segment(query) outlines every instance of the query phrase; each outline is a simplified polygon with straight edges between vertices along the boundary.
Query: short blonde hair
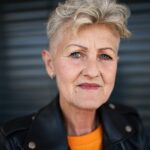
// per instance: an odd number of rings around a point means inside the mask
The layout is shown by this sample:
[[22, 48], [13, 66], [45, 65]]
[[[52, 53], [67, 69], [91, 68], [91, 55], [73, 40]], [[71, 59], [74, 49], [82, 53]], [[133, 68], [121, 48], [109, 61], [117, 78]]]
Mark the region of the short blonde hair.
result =
[[119, 33], [121, 38], [126, 38], [130, 37], [130, 32], [127, 28], [127, 20], [130, 15], [130, 12], [127, 6], [120, 4], [117, 3], [116, 0], [67, 0], [63, 3], [59, 4], [57, 8], [53, 11], [49, 18], [47, 26], [47, 32], [49, 40], [56, 36], [58, 29], [64, 26], [63, 25], [70, 21], [72, 22], [72, 27], [76, 29], [80, 28], [80, 27], [88, 24], [101, 23], [110, 24], [114, 25], [117, 30]]

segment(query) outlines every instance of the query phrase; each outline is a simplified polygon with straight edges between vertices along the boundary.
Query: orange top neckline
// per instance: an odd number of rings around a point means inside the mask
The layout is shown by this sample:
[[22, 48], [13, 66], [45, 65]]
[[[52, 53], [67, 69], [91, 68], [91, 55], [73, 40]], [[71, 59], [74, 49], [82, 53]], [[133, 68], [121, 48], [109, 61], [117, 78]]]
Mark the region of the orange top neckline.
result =
[[[91, 132], [85, 135], [77, 136], [68, 136], [68, 143], [71, 149], [72, 150], [81, 150], [85, 148], [86, 147], [86, 150], [91, 150], [92, 146], [94, 148], [95, 146], [100, 148], [99, 149], [100, 150], [102, 147], [102, 129], [103, 128], [99, 127], [98, 128]], [[88, 146], [89, 149], [87, 149]], [[97, 149], [93, 149], [96, 150], [97, 150]]]

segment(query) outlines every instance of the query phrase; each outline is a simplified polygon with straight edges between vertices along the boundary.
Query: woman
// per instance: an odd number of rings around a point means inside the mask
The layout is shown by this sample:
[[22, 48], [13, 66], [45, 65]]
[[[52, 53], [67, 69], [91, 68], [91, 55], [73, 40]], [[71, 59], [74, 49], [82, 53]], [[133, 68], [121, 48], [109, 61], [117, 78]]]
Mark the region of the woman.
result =
[[35, 114], [14, 120], [8, 123], [1, 129], [0, 140], [1, 150], [28, 150], [32, 149], [39, 150], [103, 150], [148, 150], [143, 132], [143, 130], [140, 119], [134, 109], [119, 105], [115, 105], [107, 102], [114, 87], [118, 60], [118, 53], [120, 38], [127, 38], [130, 36], [130, 32], [127, 28], [127, 19], [129, 15], [129, 9], [123, 5], [118, 4], [113, 0], [67, 0], [64, 4], [60, 4], [52, 14], [48, 22], [47, 30], [50, 44], [49, 45], [49, 50], [44, 50], [42, 54], [48, 75], [52, 78], [56, 78], [59, 94], [50, 104]]

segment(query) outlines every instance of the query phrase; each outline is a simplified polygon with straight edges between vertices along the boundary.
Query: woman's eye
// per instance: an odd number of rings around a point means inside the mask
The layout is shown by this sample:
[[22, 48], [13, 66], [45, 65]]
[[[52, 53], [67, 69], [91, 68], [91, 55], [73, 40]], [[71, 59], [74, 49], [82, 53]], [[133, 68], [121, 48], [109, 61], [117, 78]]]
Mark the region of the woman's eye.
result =
[[74, 52], [69, 55], [73, 58], [80, 58], [81, 57], [81, 53], [79, 52]]
[[112, 60], [112, 56], [111, 58], [110, 56], [106, 54], [102, 54], [98, 57], [101, 59], [106, 60]]

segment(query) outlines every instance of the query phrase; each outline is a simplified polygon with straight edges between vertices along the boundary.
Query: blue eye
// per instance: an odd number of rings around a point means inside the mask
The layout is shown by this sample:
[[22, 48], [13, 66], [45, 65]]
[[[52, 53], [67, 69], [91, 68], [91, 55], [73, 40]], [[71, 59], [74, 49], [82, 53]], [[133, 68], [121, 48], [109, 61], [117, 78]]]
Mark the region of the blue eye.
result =
[[112, 57], [108, 56], [110, 55], [104, 54], [100, 54], [99, 58], [103, 60], [112, 60]]
[[69, 55], [73, 58], [80, 58], [81, 57], [81, 53], [79, 52], [74, 52]]

